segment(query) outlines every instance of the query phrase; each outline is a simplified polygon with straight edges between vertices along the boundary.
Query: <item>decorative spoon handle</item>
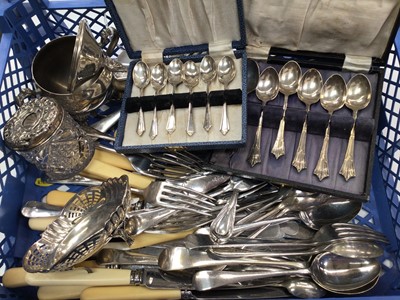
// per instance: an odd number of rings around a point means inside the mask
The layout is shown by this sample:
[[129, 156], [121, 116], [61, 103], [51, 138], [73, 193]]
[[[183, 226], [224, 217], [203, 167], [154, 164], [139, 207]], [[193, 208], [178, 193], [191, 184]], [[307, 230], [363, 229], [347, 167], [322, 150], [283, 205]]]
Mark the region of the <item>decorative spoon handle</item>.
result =
[[307, 130], [307, 121], [309, 108], [307, 108], [307, 111], [305, 119], [303, 123], [302, 131], [300, 137], [298, 146], [296, 151], [295, 156], [292, 162], [292, 166], [294, 166], [298, 172], [301, 172], [302, 170], [307, 168], [307, 163], [305, 153], [306, 155], [306, 150]]
[[314, 168], [314, 173], [319, 179], [321, 182], [324, 178], [329, 177], [328, 152], [329, 143], [330, 127], [330, 119], [329, 119], [327, 127], [325, 133], [323, 144], [321, 151], [320, 156], [315, 169]]
[[195, 132], [194, 123], [193, 115], [193, 111], [192, 102], [190, 98], [189, 102], [188, 111], [188, 116], [186, 132], [188, 136], [192, 136]]
[[171, 103], [170, 109], [167, 122], [166, 129], [168, 133], [168, 134], [172, 134], [175, 130], [176, 129], [175, 112], [175, 108], [174, 103]]
[[263, 115], [264, 113], [262, 109], [261, 112], [259, 119], [258, 126], [256, 132], [254, 141], [251, 150], [247, 159], [247, 160], [253, 168], [256, 164], [261, 163], [261, 138], [263, 119]]
[[232, 195], [224, 206], [220, 211], [217, 216], [210, 225], [210, 236], [213, 241], [218, 244], [222, 244], [226, 243], [233, 234], [235, 218], [236, 214], [236, 208], [239, 192], [237, 189], [234, 189]]
[[203, 127], [207, 132], [211, 129], [212, 125], [211, 118], [211, 112], [210, 101], [209, 88], [209, 84], [207, 84], [207, 96], [205, 112], [205, 116], [204, 120]]
[[221, 123], [220, 126], [220, 132], [224, 135], [226, 135], [230, 129], [229, 121], [228, 116], [227, 110], [227, 106], [226, 99], [223, 104], [222, 113]]
[[356, 176], [356, 173], [354, 163], [354, 152], [355, 132], [355, 120], [354, 120], [349, 139], [346, 151], [344, 160], [339, 173], [343, 176], [344, 176], [345, 180], [347, 181], [351, 178]]
[[152, 122], [151, 127], [150, 133], [149, 135], [152, 140], [154, 140], [158, 134], [158, 123], [157, 114], [157, 110], [156, 106], [154, 106]]
[[285, 143], [284, 139], [285, 123], [285, 119], [288, 102], [288, 95], [285, 95], [284, 98], [283, 111], [283, 115], [281, 120], [280, 123], [277, 136], [275, 142], [271, 151], [272, 154], [274, 154], [276, 159], [277, 159], [282, 156], [285, 155]]
[[144, 116], [143, 112], [142, 107], [139, 108], [138, 117], [137, 129], [136, 131], [139, 136], [142, 136], [145, 131], [145, 127]]

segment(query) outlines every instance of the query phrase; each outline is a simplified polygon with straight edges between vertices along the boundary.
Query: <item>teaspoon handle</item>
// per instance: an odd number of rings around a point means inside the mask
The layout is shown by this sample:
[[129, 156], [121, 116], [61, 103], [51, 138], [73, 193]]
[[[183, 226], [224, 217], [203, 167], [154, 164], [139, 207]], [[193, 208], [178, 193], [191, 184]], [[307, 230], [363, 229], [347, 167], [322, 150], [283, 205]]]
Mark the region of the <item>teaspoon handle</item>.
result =
[[330, 119], [326, 128], [325, 135], [321, 151], [320, 156], [315, 169], [314, 168], [314, 173], [318, 178], [321, 182], [324, 178], [329, 177], [328, 152], [329, 142], [330, 128]]
[[157, 110], [156, 106], [154, 106], [153, 115], [151, 126], [150, 132], [149, 135], [152, 140], [154, 140], [158, 134], [158, 125]]
[[209, 94], [207, 91], [207, 96], [205, 112], [205, 116], [204, 120], [203, 127], [207, 132], [211, 129], [212, 125], [211, 119], [211, 115], [210, 98]]
[[167, 122], [166, 129], [168, 133], [168, 134], [172, 134], [175, 130], [176, 129], [175, 112], [175, 108], [174, 103], [171, 103], [168, 117]]
[[263, 119], [263, 115], [264, 113], [262, 109], [260, 115], [257, 129], [255, 134], [255, 138], [250, 152], [247, 160], [250, 164], [253, 168], [256, 164], [261, 163], [261, 138]]
[[354, 121], [350, 134], [350, 135], [346, 151], [344, 160], [339, 173], [344, 177], [347, 182], [350, 178], [357, 176], [356, 175], [356, 173], [354, 163], [354, 152], [355, 132], [355, 121]]
[[188, 114], [187, 125], [186, 132], [188, 136], [192, 136], [195, 132], [194, 124], [193, 113], [192, 101], [190, 100], [189, 99], [188, 110]]
[[302, 170], [307, 168], [306, 154], [306, 150], [307, 130], [307, 115], [304, 121], [301, 134], [296, 152], [294, 158], [292, 162], [292, 166], [294, 166], [298, 172], [301, 172]]
[[142, 107], [139, 108], [138, 117], [137, 129], [136, 131], [139, 136], [142, 136], [145, 131], [145, 127], [144, 114], [142, 108]]
[[285, 119], [288, 102], [288, 95], [285, 95], [284, 98], [283, 111], [283, 115], [281, 120], [280, 123], [277, 136], [272, 149], [270, 153], [274, 154], [276, 159], [277, 159], [282, 156], [285, 155], [285, 143], [284, 139], [285, 125]]
[[229, 121], [228, 116], [227, 110], [227, 106], [226, 99], [223, 104], [222, 110], [222, 114], [220, 128], [220, 132], [224, 135], [226, 135], [230, 129]]

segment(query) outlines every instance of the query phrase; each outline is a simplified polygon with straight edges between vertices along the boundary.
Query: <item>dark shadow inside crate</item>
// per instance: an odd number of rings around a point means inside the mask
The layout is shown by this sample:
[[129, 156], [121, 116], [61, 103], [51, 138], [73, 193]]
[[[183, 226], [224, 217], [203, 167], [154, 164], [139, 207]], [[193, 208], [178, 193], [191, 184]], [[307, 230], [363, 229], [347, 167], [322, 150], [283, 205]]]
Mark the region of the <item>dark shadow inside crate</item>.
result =
[[[190, 93], [170, 95], [148, 96], [139, 98], [137, 97], [128, 98], [126, 102], [126, 113], [132, 113], [137, 112], [141, 107], [144, 112], [153, 110], [155, 105], [159, 111], [164, 110], [169, 110], [172, 103], [173, 103], [176, 109], [187, 108], [190, 100], [193, 107], [206, 107], [207, 97], [206, 92]], [[216, 91], [211, 92], [209, 96], [210, 106], [221, 106], [226, 100], [227, 105], [240, 104], [242, 103], [242, 92], [239, 88], [234, 90]]]

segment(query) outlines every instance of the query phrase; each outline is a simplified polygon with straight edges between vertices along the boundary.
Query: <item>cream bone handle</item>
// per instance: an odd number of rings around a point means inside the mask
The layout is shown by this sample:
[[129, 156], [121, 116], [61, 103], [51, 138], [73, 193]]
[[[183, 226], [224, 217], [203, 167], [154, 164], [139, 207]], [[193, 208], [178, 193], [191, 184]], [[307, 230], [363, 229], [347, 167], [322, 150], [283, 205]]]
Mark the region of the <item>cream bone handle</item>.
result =
[[111, 300], [109, 299], [118, 300], [128, 299], [135, 300], [151, 300], [164, 299], [166, 300], [181, 299], [180, 294], [181, 294], [180, 290], [166, 289], [151, 289], [140, 286], [123, 286], [113, 287], [109, 286], [103, 287], [73, 286], [41, 286], [38, 290], [37, 295], [39, 300], [64, 300], [71, 299], [102, 300]]
[[94, 179], [105, 180], [115, 177], [120, 177], [124, 175], [128, 176], [129, 180], [129, 185], [133, 188], [142, 190], [149, 186], [153, 179], [142, 175], [136, 174], [108, 164], [102, 161], [93, 158], [83, 171], [80, 173], [84, 176], [89, 177]]
[[3, 277], [3, 285], [8, 288], [13, 288], [27, 286], [109, 286], [130, 285], [130, 278], [131, 270], [121, 269], [90, 268], [90, 272], [84, 268], [79, 268], [67, 271], [44, 273], [28, 273], [22, 267], [18, 268], [7, 269]]
[[[39, 287], [37, 292], [37, 296], [39, 300], [60, 300], [79, 299], [83, 291], [89, 287], [87, 286], [41, 286], [43, 287]], [[112, 299], [114, 298], [109, 298]]]
[[82, 300], [107, 300], [111, 299], [116, 300], [155, 300], [159, 299], [168, 300], [181, 299], [181, 291], [177, 289], [150, 289], [145, 287], [139, 286], [121, 286], [117, 287], [91, 287], [86, 289], [81, 293], [80, 298]]
[[112, 150], [108, 150], [104, 148], [96, 148], [93, 158], [97, 160], [101, 161], [113, 166], [126, 170], [130, 171], [134, 171], [134, 170], [129, 160], [122, 154], [116, 152]]

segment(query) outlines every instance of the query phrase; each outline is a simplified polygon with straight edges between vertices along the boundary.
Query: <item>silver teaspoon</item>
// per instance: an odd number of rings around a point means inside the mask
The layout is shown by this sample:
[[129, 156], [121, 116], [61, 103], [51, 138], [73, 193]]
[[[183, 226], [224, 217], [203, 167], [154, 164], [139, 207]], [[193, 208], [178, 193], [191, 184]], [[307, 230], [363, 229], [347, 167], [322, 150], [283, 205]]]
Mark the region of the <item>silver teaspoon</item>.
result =
[[273, 67], [267, 67], [260, 76], [256, 89], [256, 95], [258, 99], [262, 102], [261, 111], [257, 128], [254, 141], [247, 160], [253, 168], [256, 164], [261, 162], [261, 137], [264, 111], [263, 110], [267, 102], [275, 99], [279, 91], [279, 81], [278, 74]]
[[307, 128], [307, 124], [308, 114], [310, 110], [311, 105], [319, 101], [320, 93], [323, 83], [322, 77], [319, 71], [313, 68], [305, 72], [301, 78], [298, 85], [297, 94], [299, 98], [306, 106], [306, 116], [303, 125], [301, 134], [295, 156], [291, 164], [297, 169], [298, 173], [307, 167], [306, 156], [306, 148]]
[[[133, 69], [133, 81], [134, 85], [140, 89], [140, 98], [142, 98], [144, 89], [149, 83], [150, 81], [150, 72], [148, 67], [146, 63], [142, 61], [138, 61], [135, 65]], [[142, 136], [145, 131], [145, 124], [143, 111], [141, 106], [140, 106], [138, 114], [138, 120], [137, 127], [136, 131], [139, 136]]]
[[204, 56], [200, 64], [200, 74], [201, 78], [206, 84], [206, 105], [205, 116], [204, 120], [203, 127], [207, 132], [211, 129], [212, 125], [211, 118], [210, 97], [210, 92], [209, 90], [211, 82], [213, 81], [216, 76], [216, 65], [214, 60], [211, 56], [207, 55], [205, 56]]
[[[164, 88], [167, 82], [167, 71], [166, 66], [162, 63], [158, 63], [152, 68], [151, 73], [151, 84], [153, 88], [155, 91], [155, 96], [157, 97], [162, 89]], [[152, 140], [158, 135], [158, 129], [157, 108], [155, 103], [154, 106], [153, 115], [150, 133], [149, 135]]]
[[183, 75], [182, 70], [183, 64], [181, 60], [177, 58], [175, 58], [169, 63], [168, 68], [168, 81], [172, 86], [173, 88], [170, 109], [167, 121], [166, 129], [169, 135], [170, 134], [171, 134], [175, 131], [176, 127], [176, 122], [175, 111], [174, 100], [173, 98], [175, 94], [177, 86], [182, 83], [183, 79]]
[[232, 58], [228, 56], [224, 56], [218, 63], [217, 70], [218, 80], [223, 84], [224, 88], [224, 100], [221, 120], [220, 127], [220, 132], [224, 135], [226, 135], [230, 129], [230, 127], [227, 110], [227, 104], [226, 99], [225, 92], [230, 82], [235, 78], [236, 74], [236, 70], [234, 62]]
[[354, 163], [354, 151], [355, 129], [356, 122], [357, 116], [358, 111], [363, 109], [369, 105], [371, 98], [371, 86], [369, 80], [364, 74], [358, 74], [353, 76], [347, 84], [347, 95], [345, 103], [346, 107], [347, 107], [353, 111], [353, 125], [351, 130], [347, 148], [342, 166], [339, 173], [344, 177], [347, 182], [351, 178], [356, 176], [356, 173]]
[[320, 157], [314, 170], [314, 174], [317, 176], [320, 181], [329, 176], [328, 153], [330, 130], [330, 125], [333, 112], [337, 110], [342, 108], [345, 102], [346, 94], [346, 85], [343, 78], [339, 74], [335, 74], [328, 78], [323, 87], [321, 93], [321, 97], [320, 99], [321, 105], [329, 114], [329, 118], [325, 133], [325, 135], [320, 155]]
[[199, 84], [199, 78], [200, 74], [198, 66], [192, 61], [190, 60], [183, 65], [183, 81], [186, 86], [189, 90], [188, 109], [187, 126], [186, 131], [187, 135], [192, 136], [195, 132], [195, 128], [192, 109], [193, 111], [192, 102], [192, 98], [193, 88]]
[[288, 61], [281, 69], [279, 73], [279, 81], [280, 93], [284, 94], [283, 115], [279, 127], [277, 136], [271, 152], [275, 157], [277, 159], [283, 155], [285, 155], [285, 143], [284, 139], [285, 123], [285, 119], [289, 96], [296, 92], [301, 75], [301, 69], [297, 62], [293, 61]]

